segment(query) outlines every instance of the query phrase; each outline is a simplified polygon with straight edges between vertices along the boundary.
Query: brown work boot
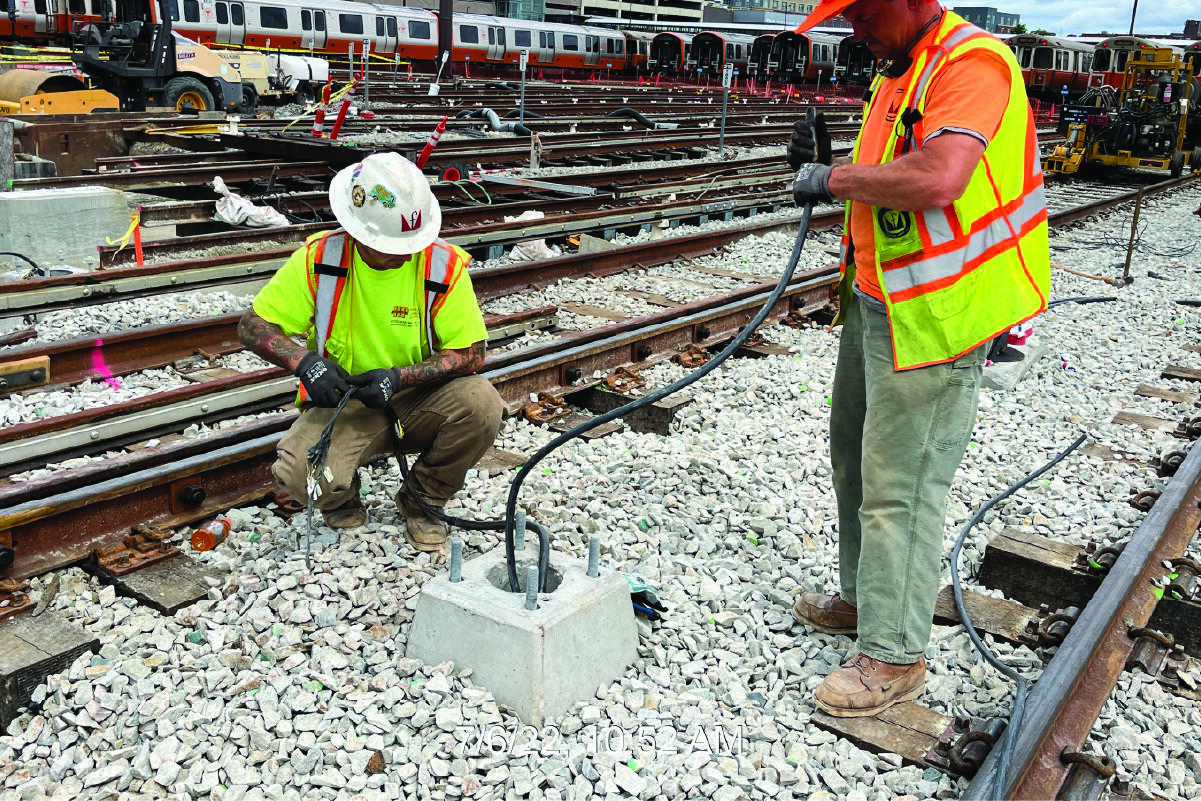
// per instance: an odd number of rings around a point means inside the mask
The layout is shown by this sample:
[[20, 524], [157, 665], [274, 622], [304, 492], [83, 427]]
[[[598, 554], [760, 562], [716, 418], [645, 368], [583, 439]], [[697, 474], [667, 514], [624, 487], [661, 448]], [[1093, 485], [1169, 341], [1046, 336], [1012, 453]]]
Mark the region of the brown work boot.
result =
[[860, 653], [825, 678], [814, 692], [814, 697], [819, 708], [835, 717], [864, 717], [874, 715], [898, 703], [916, 698], [924, 691], [926, 666], [924, 658], [910, 664], [894, 664], [875, 659]]
[[[446, 523], [424, 512], [413, 499], [407, 490], [402, 487], [395, 498], [399, 510], [406, 520], [406, 525], [404, 535], [407, 542], [419, 551], [439, 551], [444, 547], [448, 534], [448, 527]], [[440, 512], [442, 508], [431, 503], [430, 507]]]
[[834, 634], [855, 634], [857, 630], [857, 608], [841, 598], [838, 593], [830, 594], [804, 593], [793, 606], [793, 615], [797, 620], [825, 633]]
[[360, 498], [355, 495], [335, 509], [321, 510], [325, 524], [333, 529], [347, 530], [366, 525], [367, 521], [367, 512]]

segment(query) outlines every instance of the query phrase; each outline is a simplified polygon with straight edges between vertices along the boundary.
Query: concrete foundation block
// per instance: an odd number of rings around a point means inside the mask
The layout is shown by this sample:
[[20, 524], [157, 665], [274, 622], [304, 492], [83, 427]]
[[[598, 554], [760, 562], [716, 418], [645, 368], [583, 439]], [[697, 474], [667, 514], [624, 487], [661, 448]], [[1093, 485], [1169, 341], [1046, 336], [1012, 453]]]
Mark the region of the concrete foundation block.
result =
[[[423, 585], [409, 632], [406, 655], [431, 665], [452, 660], [458, 668], [472, 668], [472, 680], [490, 691], [498, 703], [511, 708], [524, 722], [536, 725], [563, 715], [575, 702], [593, 698], [598, 688], [620, 677], [637, 656], [637, 633], [628, 584], [623, 574], [603, 569], [597, 579], [586, 576], [586, 563], [551, 550], [547, 593], [539, 595], [537, 610], [524, 609], [524, 594], [508, 592], [503, 545], [462, 564], [462, 581], [453, 583], [445, 573]], [[524, 583], [526, 565], [535, 564], [536, 547], [518, 551], [518, 574]]]
[[985, 367], [983, 372], [982, 387], [988, 389], [1004, 391], [1012, 391], [1036, 362], [1046, 354], [1048, 347], [1045, 343], [1032, 346], [1010, 346], [1006, 349], [1018, 355], [1022, 358], [1011, 361], [1001, 361]]
[[64, 262], [73, 266], [94, 269], [98, 266], [97, 246], [105, 243], [105, 237], [116, 239], [124, 234], [130, 224], [130, 212], [122, 192], [108, 187], [87, 186], [28, 190], [0, 193], [0, 250], [18, 252], [28, 256], [47, 269], [58, 264], [60, 250]]

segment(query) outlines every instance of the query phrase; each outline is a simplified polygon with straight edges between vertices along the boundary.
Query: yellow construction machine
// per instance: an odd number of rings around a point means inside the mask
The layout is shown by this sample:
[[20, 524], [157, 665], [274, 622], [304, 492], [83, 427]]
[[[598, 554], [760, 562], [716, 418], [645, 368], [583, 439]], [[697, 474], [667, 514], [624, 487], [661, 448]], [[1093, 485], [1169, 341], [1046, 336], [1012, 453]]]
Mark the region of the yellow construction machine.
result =
[[1132, 53], [1126, 67], [1124, 89], [1101, 87], [1091, 89], [1075, 103], [1063, 105], [1059, 126], [1066, 138], [1043, 162], [1046, 173], [1072, 174], [1089, 165], [1096, 165], [1168, 170], [1173, 178], [1180, 177], [1186, 164], [1195, 172], [1201, 172], [1201, 143], [1197, 140], [1201, 127], [1201, 82], [1193, 76], [1193, 67], [1170, 48], [1146, 48]]

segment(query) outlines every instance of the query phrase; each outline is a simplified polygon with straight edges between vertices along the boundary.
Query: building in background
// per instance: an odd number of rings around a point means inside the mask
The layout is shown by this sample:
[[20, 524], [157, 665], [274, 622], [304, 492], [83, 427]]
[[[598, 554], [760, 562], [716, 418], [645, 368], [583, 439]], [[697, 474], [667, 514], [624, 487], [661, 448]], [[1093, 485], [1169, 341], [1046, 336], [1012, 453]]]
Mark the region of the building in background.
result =
[[1014, 29], [1020, 22], [1020, 15], [1001, 12], [992, 7], [953, 7], [952, 11], [971, 23], [987, 31], [994, 33], [1012, 33]]

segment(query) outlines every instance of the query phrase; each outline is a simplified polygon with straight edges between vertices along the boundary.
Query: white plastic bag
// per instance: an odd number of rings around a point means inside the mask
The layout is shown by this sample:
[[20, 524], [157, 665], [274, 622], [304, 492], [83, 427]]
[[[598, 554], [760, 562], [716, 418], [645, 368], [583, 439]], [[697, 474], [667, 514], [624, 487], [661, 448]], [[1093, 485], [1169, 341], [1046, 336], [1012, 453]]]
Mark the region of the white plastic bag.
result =
[[289, 221], [274, 208], [255, 206], [252, 202], [228, 189], [219, 175], [213, 179], [213, 189], [223, 197], [216, 201], [214, 219], [233, 225], [246, 226], [253, 228], [287, 226]]
[[[563, 253], [558, 246], [548, 246], [543, 238], [534, 240], [526, 240], [515, 244], [510, 253], [511, 259], [519, 261], [533, 261], [552, 258], [559, 256]], [[505, 217], [505, 222], [531, 221], [544, 218], [544, 213], [537, 210], [528, 210], [515, 217]]]

